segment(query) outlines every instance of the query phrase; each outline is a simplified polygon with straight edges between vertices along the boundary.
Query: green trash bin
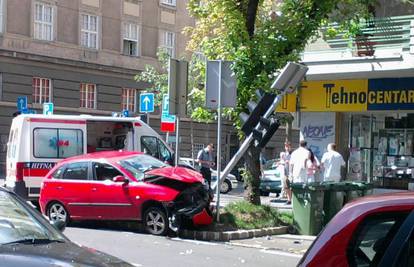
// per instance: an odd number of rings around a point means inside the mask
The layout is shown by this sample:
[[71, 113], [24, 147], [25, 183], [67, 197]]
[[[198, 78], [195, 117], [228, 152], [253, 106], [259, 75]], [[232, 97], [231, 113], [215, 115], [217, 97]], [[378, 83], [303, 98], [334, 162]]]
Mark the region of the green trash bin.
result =
[[323, 208], [323, 225], [328, 224], [331, 219], [341, 210], [344, 204], [345, 192], [349, 189], [349, 185], [345, 183], [341, 182], [335, 183], [337, 182], [326, 182], [322, 184], [325, 188], [325, 194]]
[[364, 182], [348, 182], [350, 188], [347, 191], [346, 203], [355, 199], [361, 197], [372, 194], [374, 186], [372, 184]]
[[322, 210], [323, 212], [324, 195], [325, 187], [319, 183], [310, 183], [308, 184], [298, 183], [291, 184], [292, 194], [292, 202], [294, 222], [294, 226], [296, 227], [300, 234], [307, 235], [316, 235], [322, 230], [323, 217]]

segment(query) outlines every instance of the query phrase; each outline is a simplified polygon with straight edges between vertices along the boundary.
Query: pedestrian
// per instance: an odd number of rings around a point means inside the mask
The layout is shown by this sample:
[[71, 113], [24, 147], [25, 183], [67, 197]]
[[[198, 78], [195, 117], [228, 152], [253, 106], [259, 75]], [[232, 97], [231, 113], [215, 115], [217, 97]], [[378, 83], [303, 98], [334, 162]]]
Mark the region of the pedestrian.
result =
[[306, 183], [307, 181], [307, 174], [305, 165], [305, 161], [309, 158], [310, 151], [305, 147], [307, 146], [307, 142], [305, 140], [301, 140], [299, 146], [296, 150], [292, 152], [290, 159], [289, 166], [290, 166], [289, 173], [293, 183]]
[[281, 198], [282, 198], [286, 197], [288, 202], [291, 202], [291, 199], [292, 193], [290, 189], [289, 170], [289, 164], [292, 152], [291, 145], [292, 144], [288, 141], [287, 140], [284, 144], [284, 151], [280, 153], [280, 162], [284, 167], [284, 175], [282, 178], [282, 187]]
[[332, 143], [330, 143], [327, 147], [327, 152], [324, 153], [322, 157], [321, 164], [321, 165], [324, 170], [324, 181], [330, 181], [339, 182], [341, 179], [341, 167], [346, 165], [344, 164], [346, 164], [341, 154], [336, 151], [336, 144]]
[[320, 166], [319, 160], [315, 156], [313, 152], [309, 148], [309, 155], [305, 162], [306, 171], [307, 173], [307, 182], [318, 182], [319, 178], [317, 181], [317, 176]]
[[213, 160], [213, 151], [214, 147], [213, 143], [209, 143], [206, 147], [198, 152], [197, 159], [196, 161], [198, 162], [200, 167], [200, 171], [203, 177], [208, 184], [210, 189], [211, 187], [211, 169], [215, 164]]

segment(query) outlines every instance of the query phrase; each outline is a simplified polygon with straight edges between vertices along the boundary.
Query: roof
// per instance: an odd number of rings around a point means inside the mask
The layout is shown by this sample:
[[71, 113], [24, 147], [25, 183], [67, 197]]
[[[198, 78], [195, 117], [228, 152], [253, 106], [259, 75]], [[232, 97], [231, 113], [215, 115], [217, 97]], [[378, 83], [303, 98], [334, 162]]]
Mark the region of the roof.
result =
[[81, 115], [53, 115], [33, 114], [22, 114], [16, 117], [16, 118], [20, 119], [29, 118], [48, 119], [65, 120], [69, 120], [100, 121], [109, 121], [130, 122], [142, 122], [139, 117], [121, 117], [103, 116]]
[[136, 155], [140, 155], [145, 153], [133, 151], [124, 151], [120, 150], [118, 151], [106, 151], [96, 152], [70, 157], [63, 160], [61, 162], [73, 161], [80, 160], [93, 160], [105, 158], [106, 159], [121, 158]]

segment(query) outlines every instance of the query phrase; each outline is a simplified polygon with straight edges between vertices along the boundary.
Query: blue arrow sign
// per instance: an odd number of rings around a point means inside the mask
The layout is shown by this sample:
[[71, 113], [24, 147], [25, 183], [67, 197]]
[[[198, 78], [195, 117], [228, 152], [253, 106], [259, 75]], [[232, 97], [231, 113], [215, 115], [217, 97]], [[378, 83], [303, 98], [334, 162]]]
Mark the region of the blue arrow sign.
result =
[[18, 111], [27, 110], [27, 96], [19, 96], [17, 99], [17, 107]]
[[154, 112], [154, 94], [152, 93], [143, 93], [141, 94], [140, 95], [140, 112], [145, 113]]

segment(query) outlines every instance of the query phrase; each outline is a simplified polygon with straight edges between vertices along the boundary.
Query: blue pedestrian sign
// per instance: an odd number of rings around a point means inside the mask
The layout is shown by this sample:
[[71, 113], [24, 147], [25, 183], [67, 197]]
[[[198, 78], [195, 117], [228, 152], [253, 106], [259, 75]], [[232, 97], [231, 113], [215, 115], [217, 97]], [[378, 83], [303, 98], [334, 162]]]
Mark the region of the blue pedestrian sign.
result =
[[140, 111], [141, 113], [145, 113], [154, 112], [154, 94], [152, 93], [144, 93], [140, 94]]
[[27, 110], [27, 96], [19, 96], [17, 99], [17, 110], [21, 112], [21, 111], [26, 110]]
[[53, 115], [54, 106], [53, 103], [43, 103], [43, 114], [46, 115]]

